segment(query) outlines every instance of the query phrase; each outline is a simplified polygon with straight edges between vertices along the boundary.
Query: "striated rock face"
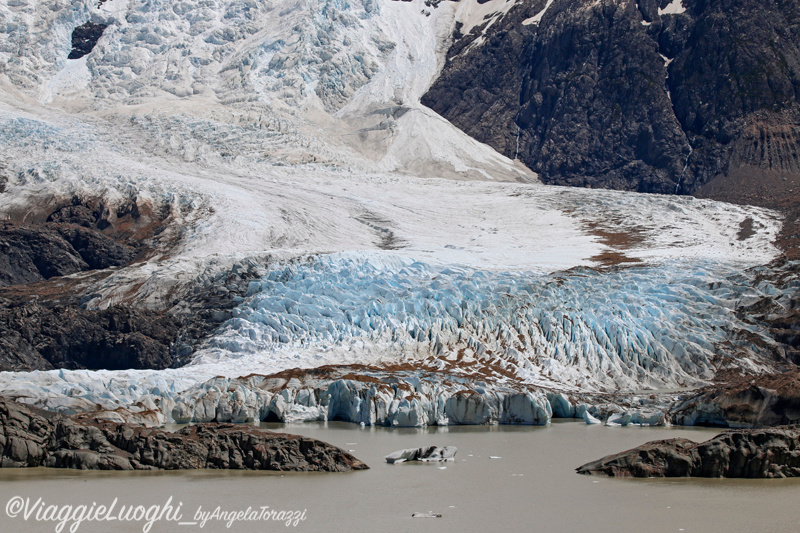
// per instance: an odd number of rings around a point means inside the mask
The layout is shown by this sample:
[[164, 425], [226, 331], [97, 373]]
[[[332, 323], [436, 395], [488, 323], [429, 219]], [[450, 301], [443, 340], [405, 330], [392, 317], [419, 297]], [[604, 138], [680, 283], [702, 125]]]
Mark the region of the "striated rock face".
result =
[[693, 193], [707, 182], [734, 174], [743, 166], [796, 174], [800, 147], [797, 141], [797, 107], [800, 97], [800, 1], [786, 0], [765, 4], [756, 0], [648, 0], [639, 2], [579, 0], [528, 0], [517, 3], [505, 16], [495, 16], [489, 28], [477, 27], [468, 35], [456, 34], [444, 70], [422, 101], [470, 135], [510, 157], [519, 158], [549, 183], [668, 193]]
[[44, 466], [49, 452], [55, 444], [55, 429], [56, 421], [62, 420], [62, 416], [13, 402], [0, 401], [0, 446], [2, 453], [0, 460], [0, 466], [5, 468], [12, 467], [31, 467]]
[[605, 457], [577, 468], [577, 473], [621, 477], [687, 477], [775, 478], [800, 476], [800, 426], [792, 426], [773, 429], [728, 431], [708, 441], [699, 444], [687, 439], [672, 439], [650, 442], [628, 451]]
[[[90, 286], [91, 278], [82, 286], [83, 279], [58, 278], [33, 284], [0, 287], [0, 371], [48, 370], [57, 368], [78, 369], [162, 369], [186, 362], [198, 343], [228, 318], [254, 274], [238, 266], [234, 271], [217, 273], [213, 278], [200, 280], [189, 289], [186, 297], [174, 308], [165, 311], [142, 308], [136, 301], [126, 302], [103, 309], [86, 308], [84, 292]], [[97, 277], [105, 276], [108, 272], [100, 272]]]
[[85, 416], [68, 418], [7, 401], [0, 401], [0, 467], [26, 467], [41, 466], [90, 470], [163, 470], [208, 468], [292, 471], [348, 471], [368, 468], [364, 463], [340, 449], [315, 439], [266, 431], [256, 427], [227, 424], [208, 424], [186, 427], [175, 433], [141, 426], [123, 424]]
[[7, 285], [33, 282], [57, 276], [61, 276], [87, 270], [88, 266], [70, 245], [55, 232], [41, 231], [30, 228], [18, 228], [4, 223], [0, 230], [0, 262], [3, 266], [0, 270], [0, 284]]
[[235, 271], [217, 273], [213, 279], [198, 279], [173, 309], [157, 309], [143, 305], [131, 293], [122, 293], [119, 303], [100, 309], [90, 306], [99, 284], [115, 272], [110, 268], [131, 265], [138, 260], [169, 251], [173, 238], [168, 230], [172, 207], [134, 197], [114, 202], [97, 199], [85, 200], [76, 196], [66, 203], [47, 204], [12, 216], [10, 221], [0, 221], [0, 371], [24, 371], [57, 369], [164, 369], [184, 361], [197, 343], [230, 316], [230, 310], [247, 288], [249, 279], [256, 275], [244, 265], [235, 266]]
[[49, 223], [37, 226], [19, 226], [9, 223], [1, 223], [0, 228], [0, 286], [29, 283], [89, 270], [102, 269], [114, 266], [121, 266], [131, 261], [135, 254], [131, 247], [116, 242], [99, 231], [71, 223]]

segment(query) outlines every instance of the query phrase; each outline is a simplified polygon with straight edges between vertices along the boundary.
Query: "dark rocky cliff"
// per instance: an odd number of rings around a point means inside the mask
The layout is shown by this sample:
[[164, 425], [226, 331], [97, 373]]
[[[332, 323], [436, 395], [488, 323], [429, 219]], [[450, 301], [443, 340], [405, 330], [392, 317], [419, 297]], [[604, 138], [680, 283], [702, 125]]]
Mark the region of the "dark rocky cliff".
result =
[[683, 4], [662, 0], [554, 0], [537, 23], [530, 19], [545, 8], [545, 0], [522, 0], [486, 31], [484, 43], [469, 45], [484, 28], [480, 26], [465, 36], [456, 31], [444, 70], [422, 101], [469, 134], [537, 171], [546, 183], [634, 190], [644, 192], [694, 194], [771, 206], [775, 205], [764, 193], [753, 193], [760, 181], [770, 180], [769, 192], [778, 188], [784, 198], [800, 188], [800, 0], [683, 0]]
[[0, 220], [0, 371], [50, 370], [55, 368], [124, 369], [162, 369], [185, 363], [197, 345], [221, 323], [230, 318], [238, 296], [245, 293], [250, 279], [256, 276], [253, 263], [217, 273], [210, 279], [199, 281], [173, 303], [173, 309], [152, 310], [141, 305], [130, 295], [104, 309], [90, 308], [85, 303], [95, 295], [95, 284], [109, 277], [116, 269], [167, 251], [177, 239], [172, 227], [169, 206], [153, 207], [134, 198], [113, 208], [98, 200], [82, 200], [76, 197], [66, 205], [41, 206], [26, 220]]

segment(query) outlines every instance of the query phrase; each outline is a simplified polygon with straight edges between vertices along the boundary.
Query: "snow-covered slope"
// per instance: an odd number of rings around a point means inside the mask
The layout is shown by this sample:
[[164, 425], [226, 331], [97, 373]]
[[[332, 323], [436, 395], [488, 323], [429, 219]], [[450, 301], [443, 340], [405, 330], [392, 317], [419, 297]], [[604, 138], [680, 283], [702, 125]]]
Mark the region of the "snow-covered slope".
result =
[[[742, 269], [769, 261], [778, 254], [772, 243], [781, 221], [770, 211], [694, 199], [541, 186], [532, 173], [464, 135], [418, 101], [441, 67], [441, 57], [456, 19], [467, 22], [496, 4], [506, 10], [511, 3], [443, 2], [435, 8], [420, 0], [397, 2], [376, 0], [172, 1], [157, 0], [53, 1], [1, 0], [0, 5], [0, 129], [7, 188], [0, 196], [0, 214], [31, 221], [72, 197], [102, 197], [111, 205], [132, 199], [170, 208], [177, 231], [171, 250], [117, 271], [95, 285], [85, 305], [99, 309], [122, 301], [167, 310], [187, 286], [245, 260], [261, 265], [262, 277], [188, 367], [164, 371], [0, 373], [0, 388], [7, 393], [49, 398], [46, 405], [131, 404], [144, 395], [169, 398], [210, 378], [340, 363], [394, 363], [411, 360], [455, 374], [487, 373], [491, 378], [567, 390], [591, 391], [692, 385], [715, 375], [719, 344], [728, 343], [743, 354], [735, 365], [752, 372], [767, 365], [759, 348], [737, 342], [743, 332], [759, 338], [759, 327], [739, 321], [733, 310], [759, 293], [737, 277]], [[108, 26], [93, 51], [79, 60], [68, 60], [71, 30], [87, 21]], [[745, 239], [739, 230], [747, 220], [756, 232]]]
[[[0, 48], [0, 60], [5, 60], [5, 84], [15, 102], [20, 89], [39, 102], [70, 111], [101, 116], [128, 131], [149, 150], [157, 147], [173, 158], [211, 163], [235, 155], [240, 161], [311, 161], [373, 169], [373, 161], [385, 159], [381, 167], [393, 170], [423, 162], [420, 146], [428, 147], [427, 162], [454, 176], [493, 170], [494, 179], [531, 179], [532, 175], [475, 142], [417, 103], [436, 75], [452, 20], [452, 8], [444, 5], [427, 16], [421, 13], [422, 2], [316, 0], [141, 2], [133, 0], [84, 1], [67, 4], [40, 2], [3, 2], [0, 18], [6, 29]], [[67, 60], [72, 29], [87, 21], [108, 26], [92, 52], [78, 60]], [[414, 147], [403, 134], [405, 122], [411, 122], [417, 133]]]

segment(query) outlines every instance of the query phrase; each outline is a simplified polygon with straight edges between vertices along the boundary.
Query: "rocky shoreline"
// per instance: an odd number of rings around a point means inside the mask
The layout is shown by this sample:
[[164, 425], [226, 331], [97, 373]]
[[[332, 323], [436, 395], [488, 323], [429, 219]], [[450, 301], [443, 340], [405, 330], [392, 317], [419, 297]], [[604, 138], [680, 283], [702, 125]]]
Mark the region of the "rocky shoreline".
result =
[[38, 467], [67, 468], [86, 470], [147, 470], [216, 469], [341, 472], [368, 469], [366, 465], [345, 451], [316, 439], [281, 433], [275, 433], [253, 426], [211, 423], [189, 426], [174, 432], [128, 423], [124, 424], [89, 416], [69, 417], [0, 399], [0, 468]]

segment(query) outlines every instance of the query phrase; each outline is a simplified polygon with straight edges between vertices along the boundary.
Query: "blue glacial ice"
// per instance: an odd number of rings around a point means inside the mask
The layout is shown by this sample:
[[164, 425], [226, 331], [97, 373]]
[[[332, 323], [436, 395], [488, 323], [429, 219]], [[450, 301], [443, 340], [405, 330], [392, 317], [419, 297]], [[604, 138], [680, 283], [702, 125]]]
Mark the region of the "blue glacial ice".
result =
[[[712, 377], [721, 361], [755, 370], [768, 368], [771, 344], [758, 327], [737, 317], [737, 307], [750, 305], [769, 295], [779, 306], [796, 286], [777, 287], [757, 278], [758, 268], [735, 273], [713, 264], [668, 263], [600, 272], [583, 268], [548, 274], [529, 272], [495, 272], [424, 264], [388, 254], [345, 253], [311, 257], [301, 261], [274, 264], [261, 279], [251, 282], [249, 293], [194, 364], [166, 372], [134, 371], [123, 373], [68, 371], [34, 373], [24, 383], [10, 375], [0, 375], [7, 393], [46, 408], [69, 412], [127, 407], [133, 417], [176, 422], [279, 420], [283, 421], [342, 420], [366, 425], [409, 426], [464, 424], [547, 424], [552, 417], [581, 417], [588, 423], [658, 425], [668, 422], [664, 409], [674, 399], [671, 392], [650, 402], [639, 390], [687, 385]], [[611, 405], [602, 392], [618, 390]], [[307, 369], [326, 364], [335, 365], [316, 371]]]
[[[607, 390], [676, 387], [697, 384], [714, 376], [720, 351], [741, 358], [734, 363], [755, 371], [767, 354], [761, 352], [771, 341], [760, 335], [758, 326], [740, 321], [735, 312], [737, 305], [757, 300], [761, 295], [742, 275], [728, 272], [718, 265], [674, 263], [599, 272], [581, 268], [553, 274], [526, 272], [495, 272], [429, 265], [389, 255], [334, 254], [275, 266], [261, 280], [250, 283], [248, 296], [211, 342], [203, 357], [234, 358], [250, 355], [288, 361], [283, 367], [308, 366], [338, 362], [394, 362], [412, 359], [452, 372], [493, 371], [539, 385], [558, 383], [585, 390]], [[745, 339], [752, 334], [764, 341], [753, 344]]]

